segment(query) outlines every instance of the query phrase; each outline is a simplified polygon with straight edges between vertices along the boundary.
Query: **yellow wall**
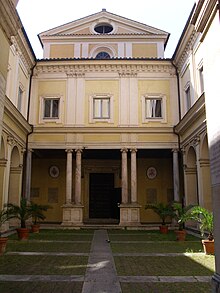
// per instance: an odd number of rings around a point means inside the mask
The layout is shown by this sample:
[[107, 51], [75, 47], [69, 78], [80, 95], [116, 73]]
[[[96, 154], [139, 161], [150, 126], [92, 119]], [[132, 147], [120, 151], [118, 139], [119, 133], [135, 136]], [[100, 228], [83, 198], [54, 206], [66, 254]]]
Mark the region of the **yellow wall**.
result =
[[73, 58], [74, 56], [74, 46], [73, 44], [69, 45], [71, 44], [61, 45], [57, 44], [55, 45], [51, 45], [50, 48], [50, 58]]
[[[166, 203], [167, 201], [167, 189], [173, 189], [172, 176], [173, 178], [172, 171], [172, 159], [159, 159], [144, 159], [138, 160], [138, 202], [141, 206], [140, 214], [141, 216], [141, 222], [159, 222], [160, 220], [156, 214], [149, 210], [145, 210], [145, 206], [147, 203], [147, 189], [156, 189], [157, 193], [157, 203], [163, 202]], [[147, 178], [146, 174], [147, 168], [153, 165], [157, 171], [157, 177], [152, 180]]]
[[9, 47], [10, 47], [8, 42], [4, 34], [0, 28], [0, 31], [0, 64], [0, 72], [6, 80], [7, 76], [8, 65], [9, 51]]
[[[167, 123], [170, 123], [170, 119], [171, 119], [169, 104], [170, 105], [169, 99], [170, 101], [170, 81], [168, 80], [139, 80], [138, 82], [139, 98], [141, 102], [142, 97], [147, 94], [162, 94], [166, 96], [166, 113]], [[139, 106], [139, 124], [142, 124], [142, 104], [140, 101]], [[165, 125], [158, 122], [149, 122], [147, 127], [158, 124], [157, 126], [165, 127], [163, 126]]]
[[117, 80], [88, 80], [86, 81], [85, 82], [85, 118], [85, 122], [87, 126], [99, 126], [112, 127], [112, 123], [102, 123], [104, 122], [89, 123], [89, 110], [90, 112], [89, 105], [89, 97], [95, 94], [108, 94], [113, 95], [114, 101], [113, 100], [114, 106], [114, 117], [113, 121], [115, 126], [118, 125], [118, 101], [119, 85], [119, 81]]
[[134, 58], [137, 57], [157, 57], [157, 48], [156, 44], [132, 44], [132, 55]]
[[[44, 204], [49, 204], [52, 208], [47, 211], [46, 216], [46, 221], [58, 222], [62, 222], [62, 206], [65, 202], [65, 196], [66, 168], [66, 164], [65, 160], [53, 159], [54, 160], [44, 159], [33, 159], [32, 176], [32, 188], [40, 188], [40, 198], [31, 198], [32, 201], [37, 203]], [[58, 202], [54, 203], [48, 202], [48, 188], [58, 188]], [[60, 172], [59, 178], [53, 178], [49, 176], [49, 167], [52, 165], [58, 165]]]

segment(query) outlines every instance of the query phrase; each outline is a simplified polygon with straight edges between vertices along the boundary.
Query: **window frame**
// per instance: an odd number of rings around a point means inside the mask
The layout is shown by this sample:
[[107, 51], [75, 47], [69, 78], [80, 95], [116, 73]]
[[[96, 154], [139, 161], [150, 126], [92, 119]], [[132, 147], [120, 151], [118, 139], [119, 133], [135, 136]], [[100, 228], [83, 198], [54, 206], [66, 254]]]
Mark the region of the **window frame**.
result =
[[[56, 123], [60, 123], [62, 122], [64, 118], [63, 117], [63, 97], [60, 95], [46, 95], [40, 97], [39, 117], [39, 123], [42, 124], [50, 122]], [[58, 117], [45, 117], [45, 101], [47, 100], [59, 100], [58, 111]]]
[[[89, 101], [90, 105], [89, 114], [89, 122], [92, 123], [100, 122], [113, 123], [113, 119], [114, 115], [113, 110], [113, 95], [111, 94], [95, 94], [91, 96], [90, 95]], [[101, 117], [97, 117], [93, 114], [95, 114], [95, 100], [109, 100], [109, 104], [108, 108], [109, 116], [104, 118], [102, 114]], [[102, 108], [102, 104], [101, 102], [101, 106]]]
[[186, 107], [186, 111], [190, 111], [189, 110], [192, 106], [192, 100], [191, 91], [191, 87], [190, 82], [187, 82], [187, 83], [184, 88], [185, 102]]
[[[59, 115], [60, 115], [59, 111], [60, 105], [60, 100], [59, 98], [45, 97], [44, 100], [43, 118], [44, 119], [59, 119]], [[44, 115], [46, 114], [46, 102], [49, 101], [50, 101], [49, 116]], [[58, 101], [58, 104], [56, 112], [57, 112], [57, 116], [53, 115], [54, 110], [54, 106], [53, 102], [56, 102], [54, 101]]]
[[17, 108], [19, 112], [22, 112], [22, 107], [24, 95], [24, 87], [21, 85], [20, 84], [18, 88], [17, 103]]
[[[166, 107], [166, 95], [161, 93], [150, 93], [142, 96], [142, 123], [155, 122], [165, 123], [167, 122]], [[149, 101], [150, 100], [160, 100], [161, 102], [161, 117], [148, 117], [147, 114], [147, 101]]]
[[203, 64], [201, 64], [198, 69], [199, 85], [200, 97], [204, 92], [204, 69]]

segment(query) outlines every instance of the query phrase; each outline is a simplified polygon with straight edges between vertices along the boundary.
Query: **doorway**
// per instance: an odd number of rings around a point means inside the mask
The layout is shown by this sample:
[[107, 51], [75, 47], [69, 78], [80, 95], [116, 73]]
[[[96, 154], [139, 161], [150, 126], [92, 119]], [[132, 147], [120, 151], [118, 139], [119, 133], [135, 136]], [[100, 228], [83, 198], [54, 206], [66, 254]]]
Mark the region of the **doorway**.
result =
[[119, 219], [119, 210], [118, 203], [120, 203], [120, 191], [114, 188], [114, 173], [90, 173], [89, 182], [89, 219]]

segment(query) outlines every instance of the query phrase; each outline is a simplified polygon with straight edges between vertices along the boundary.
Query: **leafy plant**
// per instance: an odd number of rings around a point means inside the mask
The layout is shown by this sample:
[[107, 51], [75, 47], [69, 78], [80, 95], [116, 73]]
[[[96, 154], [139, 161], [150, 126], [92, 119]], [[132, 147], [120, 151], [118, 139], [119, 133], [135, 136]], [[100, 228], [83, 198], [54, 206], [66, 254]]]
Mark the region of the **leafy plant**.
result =
[[193, 205], [189, 205], [184, 207], [182, 204], [183, 203], [175, 202], [172, 204], [173, 212], [173, 216], [176, 220], [179, 226], [179, 229], [180, 231], [184, 229], [184, 224], [186, 221], [191, 219], [191, 209], [195, 206]]
[[9, 219], [12, 218], [16, 218], [20, 220], [20, 227], [22, 228], [26, 228], [26, 220], [28, 220], [32, 215], [32, 211], [30, 206], [28, 203], [26, 198], [21, 198], [20, 203], [20, 205], [18, 205], [10, 203], [7, 206], [8, 210], [7, 211]]
[[[0, 211], [0, 229], [4, 223], [8, 220], [8, 213], [6, 209], [4, 209]], [[0, 237], [2, 233], [1, 232], [0, 230]]]
[[31, 212], [34, 222], [35, 226], [36, 225], [38, 220], [44, 220], [46, 218], [43, 212], [49, 210], [47, 209], [52, 208], [48, 205], [41, 205], [31, 202], [30, 204], [30, 208]]
[[213, 223], [213, 213], [208, 211], [208, 210], [200, 206], [196, 206], [192, 209], [191, 214], [191, 218], [196, 221], [200, 224], [200, 228], [201, 234], [203, 237], [206, 231], [208, 234], [208, 240], [212, 241], [214, 239], [213, 232], [214, 228]]
[[173, 217], [173, 210], [171, 205], [169, 204], [159, 203], [157, 204], [147, 204], [145, 207], [145, 209], [152, 209], [160, 218], [162, 222], [162, 225], [165, 225], [165, 222], [168, 217]]

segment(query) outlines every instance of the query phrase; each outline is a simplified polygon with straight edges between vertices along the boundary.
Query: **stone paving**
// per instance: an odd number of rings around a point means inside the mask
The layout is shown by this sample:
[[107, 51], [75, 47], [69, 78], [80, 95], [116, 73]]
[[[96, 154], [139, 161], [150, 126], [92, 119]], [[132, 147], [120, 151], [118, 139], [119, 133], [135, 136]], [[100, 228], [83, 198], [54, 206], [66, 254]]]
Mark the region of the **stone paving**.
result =
[[[189, 256], [193, 253], [116, 253], [112, 254], [110, 243], [108, 239], [108, 234], [106, 230], [95, 230], [93, 238], [90, 253], [86, 253], [54, 252], [7, 252], [6, 255], [39, 255], [62, 256], [71, 256], [76, 255], [89, 256], [88, 263], [85, 275], [10, 275], [0, 275], [0, 282], [6, 281], [7, 282], [28, 282], [35, 281], [44, 282], [83, 282], [82, 293], [118, 293], [122, 292], [120, 283], [144, 283], [168, 282], [170, 283], [175, 282], [196, 283], [203, 282], [203, 283], [211, 281], [211, 276], [118, 276], [116, 270], [114, 260], [114, 256], [169, 256], [173, 257], [181, 255]], [[126, 241], [126, 243], [139, 243], [136, 241]], [[86, 241], [71, 241], [80, 244]], [[44, 240], [41, 242], [49, 242], [51, 241]], [[149, 243], [149, 241], [142, 241], [145, 243]], [[120, 241], [114, 241], [115, 244]], [[202, 253], [196, 253], [199, 255]], [[1, 293], [7, 293], [6, 291]]]

